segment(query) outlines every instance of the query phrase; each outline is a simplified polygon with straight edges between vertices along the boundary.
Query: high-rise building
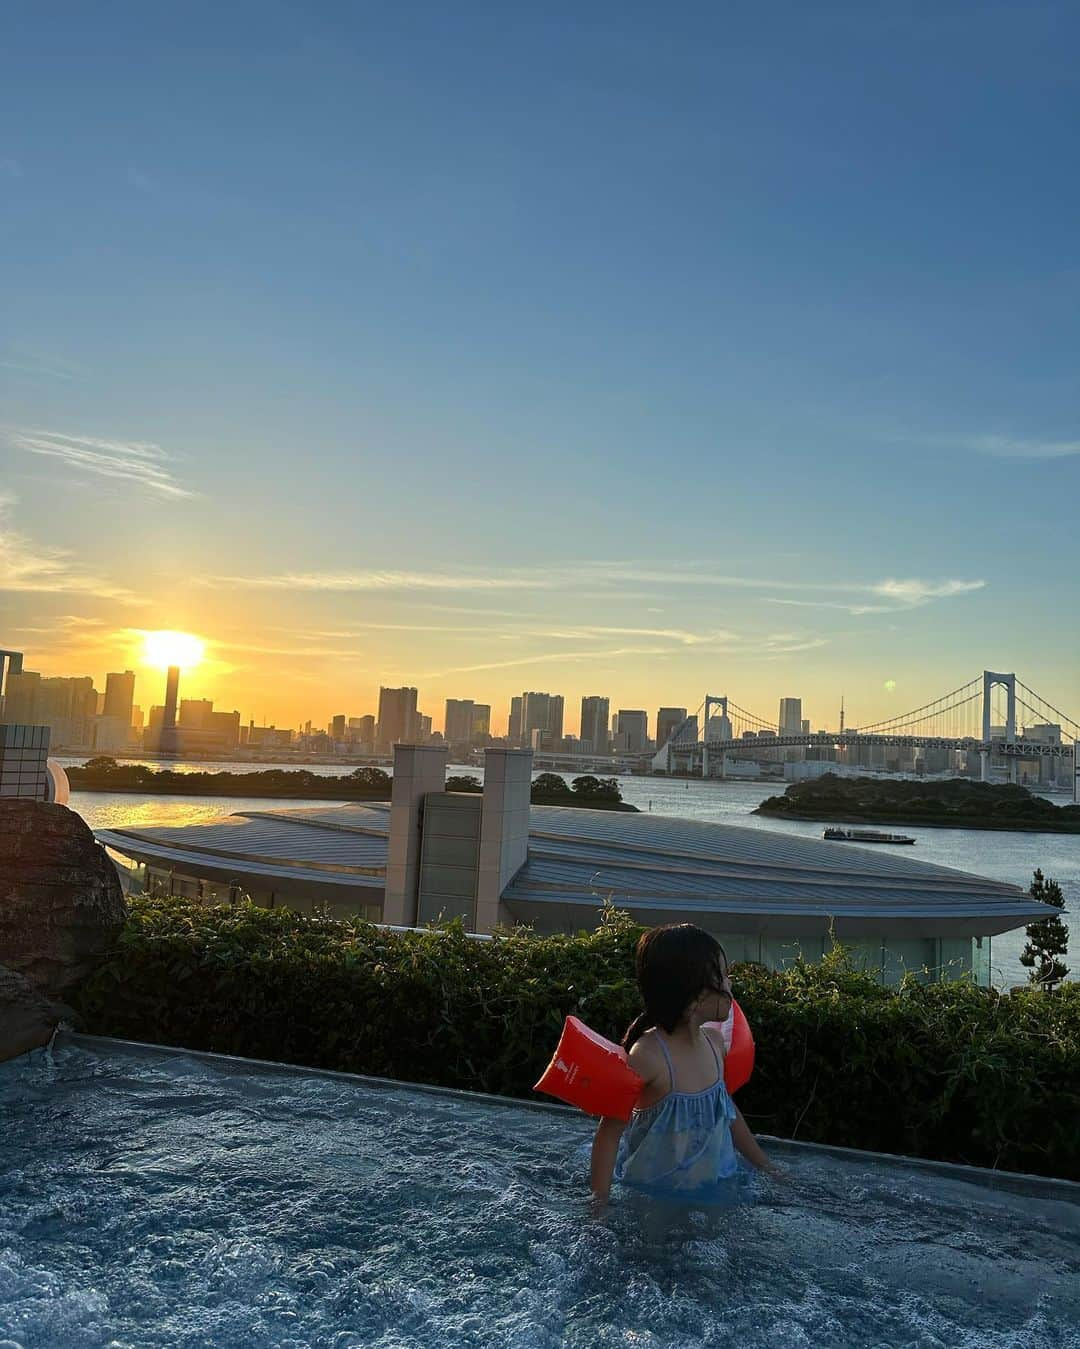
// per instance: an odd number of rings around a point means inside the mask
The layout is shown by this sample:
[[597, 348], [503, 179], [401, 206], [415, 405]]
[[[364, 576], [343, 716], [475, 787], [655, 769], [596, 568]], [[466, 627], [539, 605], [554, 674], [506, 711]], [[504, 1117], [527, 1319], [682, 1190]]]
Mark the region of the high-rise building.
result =
[[432, 737], [432, 717], [417, 712], [416, 717], [416, 728], [415, 737], [419, 743], [426, 744]]
[[802, 722], [802, 709], [801, 698], [789, 698], [780, 698], [778, 726], [780, 735], [796, 735], [801, 734]]
[[10, 668], [5, 682], [4, 721], [9, 724], [38, 724], [35, 716], [38, 699], [38, 692], [42, 683], [41, 674], [18, 668]]
[[513, 696], [511, 700], [508, 725], [508, 739], [510, 747], [519, 747], [522, 741], [522, 714], [523, 700], [521, 696]]
[[473, 744], [484, 744], [490, 739], [491, 709], [490, 705], [476, 703], [473, 707], [472, 740]]
[[213, 701], [208, 699], [182, 699], [179, 706], [178, 725], [186, 730], [200, 730], [208, 728], [209, 720], [213, 713]]
[[333, 716], [330, 728], [330, 733], [331, 737], [335, 743], [339, 743], [344, 742], [346, 735], [346, 714], [338, 714]]
[[543, 692], [525, 692], [522, 696], [522, 722], [521, 735], [526, 745], [547, 751], [558, 750], [563, 737], [564, 702], [563, 695], [553, 695]]
[[221, 738], [222, 748], [234, 748], [239, 744], [240, 728], [240, 713], [235, 708], [232, 712], [212, 711], [209, 715], [207, 722], [207, 730]]
[[97, 694], [91, 677], [42, 677], [39, 673], [13, 667], [8, 670], [5, 686], [3, 720], [10, 724], [43, 725], [50, 727], [51, 743], [56, 749], [66, 745], [92, 747], [94, 722], [97, 712]]
[[472, 743], [475, 705], [472, 699], [447, 699], [445, 705], [444, 728], [444, 740], [451, 745], [466, 745]]
[[134, 671], [107, 673], [102, 715], [121, 720], [125, 726], [130, 727], [132, 723], [132, 711], [134, 703], [135, 675]]
[[619, 748], [632, 752], [645, 750], [648, 740], [647, 730], [648, 724], [647, 714], [644, 710], [632, 709], [620, 709], [616, 715], [616, 740]]
[[580, 740], [588, 743], [592, 753], [605, 754], [609, 747], [610, 704], [607, 697], [587, 696], [582, 698], [581, 710]]
[[180, 671], [178, 666], [169, 666], [167, 672], [165, 701], [157, 743], [155, 748], [164, 753], [176, 753], [178, 748], [177, 724], [178, 688]]
[[6, 680], [8, 675], [17, 674], [22, 671], [23, 653], [6, 650], [0, 650], [0, 720], [3, 720], [3, 698], [6, 691]]
[[733, 739], [733, 729], [731, 720], [725, 712], [710, 717], [705, 730], [705, 738], [708, 743], [728, 741]]
[[677, 728], [685, 721], [687, 714], [687, 708], [669, 707], [660, 707], [657, 712], [655, 744], [658, 750], [663, 748]]
[[380, 687], [376, 741], [379, 752], [388, 753], [394, 744], [414, 741], [418, 737], [417, 691], [416, 687], [390, 688]]
[[373, 748], [375, 743], [376, 735], [376, 721], [374, 715], [366, 714], [358, 718], [349, 718], [350, 737], [355, 742]]
[[801, 722], [801, 733], [805, 735], [810, 735], [810, 720], [804, 718]]

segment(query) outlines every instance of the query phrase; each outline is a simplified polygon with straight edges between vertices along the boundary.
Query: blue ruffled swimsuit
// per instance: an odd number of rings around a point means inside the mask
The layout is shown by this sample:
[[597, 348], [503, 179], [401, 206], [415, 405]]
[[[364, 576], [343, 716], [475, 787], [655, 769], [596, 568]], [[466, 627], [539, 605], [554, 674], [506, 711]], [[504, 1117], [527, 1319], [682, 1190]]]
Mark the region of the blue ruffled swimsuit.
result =
[[622, 1185], [650, 1197], [694, 1204], [728, 1204], [737, 1200], [740, 1176], [745, 1174], [731, 1137], [731, 1125], [737, 1114], [724, 1082], [722, 1062], [714, 1044], [710, 1041], [717, 1067], [717, 1081], [710, 1087], [694, 1093], [676, 1091], [671, 1057], [661, 1031], [655, 1033], [668, 1067], [671, 1091], [647, 1109], [635, 1109], [620, 1141], [613, 1177]]

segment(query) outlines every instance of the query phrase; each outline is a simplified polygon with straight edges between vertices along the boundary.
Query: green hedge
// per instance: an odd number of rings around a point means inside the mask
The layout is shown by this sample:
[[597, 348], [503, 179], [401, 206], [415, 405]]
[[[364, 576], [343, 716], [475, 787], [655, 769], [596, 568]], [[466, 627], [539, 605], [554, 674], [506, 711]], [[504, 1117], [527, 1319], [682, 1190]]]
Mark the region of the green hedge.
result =
[[[640, 929], [616, 914], [593, 933], [540, 938], [520, 931], [489, 942], [469, 940], [458, 927], [408, 934], [252, 906], [213, 909], [179, 899], [138, 898], [115, 950], [82, 990], [79, 1004], [90, 1030], [106, 1035], [526, 1097], [550, 1057], [566, 1013], [577, 1013], [599, 1032], [617, 1039], [639, 1008], [633, 977], [633, 951]], [[963, 981], [886, 989], [851, 967], [839, 950], [817, 966], [799, 962], [781, 973], [743, 965], [734, 971], [736, 993], [753, 1026], [758, 1048], [757, 1069], [738, 1099], [752, 1127], [762, 1133], [1080, 1179], [1080, 985], [1068, 984], [1051, 994], [1026, 988], [1005, 996]]]

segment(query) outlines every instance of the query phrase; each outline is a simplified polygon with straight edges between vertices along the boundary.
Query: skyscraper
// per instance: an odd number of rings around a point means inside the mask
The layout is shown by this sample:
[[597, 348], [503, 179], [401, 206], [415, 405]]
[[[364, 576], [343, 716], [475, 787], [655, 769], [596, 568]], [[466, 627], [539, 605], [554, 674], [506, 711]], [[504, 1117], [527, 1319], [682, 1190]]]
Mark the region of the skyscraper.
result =
[[472, 699], [447, 699], [445, 706], [444, 727], [443, 732], [445, 741], [451, 745], [471, 744], [473, 737], [473, 726], [476, 707]]
[[588, 743], [592, 752], [600, 754], [607, 753], [609, 746], [610, 705], [608, 698], [597, 696], [582, 697], [581, 707], [580, 740]]
[[377, 747], [380, 752], [388, 752], [395, 743], [406, 743], [416, 738], [418, 733], [417, 702], [417, 689], [413, 687], [391, 688], [380, 687], [377, 733]]
[[670, 707], [660, 707], [657, 714], [656, 729], [656, 746], [658, 750], [664, 747], [677, 727], [686, 719], [687, 712], [686, 708]]
[[646, 748], [648, 738], [647, 731], [647, 714], [644, 710], [630, 709], [620, 709], [617, 714], [617, 745], [628, 751], [638, 751]]
[[107, 673], [106, 678], [103, 712], [104, 716], [119, 719], [126, 728], [132, 725], [132, 712], [134, 701], [135, 675], [133, 671]]
[[780, 735], [800, 735], [802, 728], [802, 709], [801, 698], [789, 698], [780, 698], [778, 727]]
[[525, 692], [522, 696], [522, 718], [521, 739], [526, 746], [534, 745], [543, 750], [549, 751], [558, 749], [563, 737], [564, 700], [562, 695], [553, 695], [543, 692]]
[[523, 701], [521, 696], [513, 696], [511, 700], [508, 727], [508, 740], [511, 747], [516, 747], [521, 744], [522, 734], [522, 707]]
[[726, 713], [721, 713], [710, 717], [706, 727], [705, 738], [707, 742], [728, 741], [734, 739], [732, 722]]
[[472, 740], [474, 744], [485, 744], [490, 738], [491, 709], [490, 705], [482, 704], [473, 704]]
[[330, 728], [331, 737], [336, 744], [344, 741], [346, 737], [346, 721], [347, 719], [344, 713], [333, 716]]

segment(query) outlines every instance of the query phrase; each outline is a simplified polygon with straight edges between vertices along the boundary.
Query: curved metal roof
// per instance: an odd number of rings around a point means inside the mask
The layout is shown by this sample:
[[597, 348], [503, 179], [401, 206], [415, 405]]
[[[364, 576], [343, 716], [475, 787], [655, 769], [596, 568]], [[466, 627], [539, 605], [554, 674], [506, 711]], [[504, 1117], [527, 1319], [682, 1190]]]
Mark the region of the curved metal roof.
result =
[[[865, 929], [918, 925], [924, 932], [969, 931], [988, 936], [1045, 916], [1045, 909], [1018, 887], [887, 852], [772, 831], [653, 815], [535, 806], [531, 809], [528, 859], [503, 893], [512, 913], [529, 919], [568, 905], [582, 922], [610, 896], [616, 905], [660, 915], [655, 921], [704, 912], [741, 927], [800, 919], [820, 927], [833, 919]], [[123, 854], [196, 874], [266, 882], [280, 879], [297, 888], [307, 878], [314, 890], [325, 884], [381, 887], [385, 878], [390, 815], [389, 806], [379, 803], [243, 811], [208, 824], [179, 827], [98, 830], [98, 839]]]

